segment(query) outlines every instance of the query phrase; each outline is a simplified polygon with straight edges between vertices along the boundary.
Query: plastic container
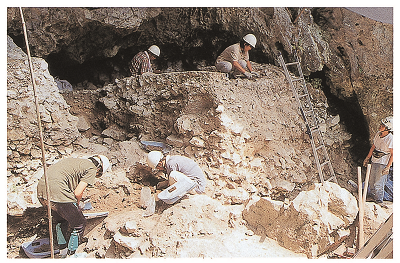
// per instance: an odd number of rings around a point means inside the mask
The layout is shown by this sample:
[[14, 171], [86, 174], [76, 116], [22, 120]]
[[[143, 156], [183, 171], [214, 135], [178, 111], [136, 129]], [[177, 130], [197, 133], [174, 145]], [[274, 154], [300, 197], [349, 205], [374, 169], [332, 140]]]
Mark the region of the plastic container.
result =
[[[22, 244], [22, 247], [26, 255], [30, 258], [43, 258], [50, 257], [51, 255], [49, 238], [42, 238], [44, 239], [39, 239], [32, 241], [26, 242]], [[35, 249], [39, 249], [42, 245], [48, 245], [49, 251], [35, 252]], [[54, 254], [58, 254], [60, 250], [56, 249], [54, 250]]]

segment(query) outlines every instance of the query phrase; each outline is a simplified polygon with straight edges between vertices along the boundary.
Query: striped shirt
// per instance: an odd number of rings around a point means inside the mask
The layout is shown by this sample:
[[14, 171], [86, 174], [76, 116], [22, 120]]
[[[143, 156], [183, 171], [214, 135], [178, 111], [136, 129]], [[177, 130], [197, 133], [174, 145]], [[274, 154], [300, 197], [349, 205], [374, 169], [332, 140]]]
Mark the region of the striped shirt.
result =
[[148, 72], [153, 72], [152, 67], [150, 61], [149, 55], [148, 55], [147, 51], [144, 51], [140, 52], [134, 56], [130, 63], [129, 68], [132, 75], [137, 74], [141, 75], [142, 74]]

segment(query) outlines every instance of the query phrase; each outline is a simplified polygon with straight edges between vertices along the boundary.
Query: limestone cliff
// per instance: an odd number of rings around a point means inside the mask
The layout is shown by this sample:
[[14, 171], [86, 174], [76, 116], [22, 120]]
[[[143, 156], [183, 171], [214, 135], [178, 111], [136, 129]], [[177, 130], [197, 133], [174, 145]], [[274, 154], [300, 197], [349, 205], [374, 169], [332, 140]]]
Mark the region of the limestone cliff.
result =
[[[326, 84], [333, 95], [342, 100], [359, 104], [365, 117], [360, 123], [367, 121], [372, 138], [380, 119], [393, 113], [393, 26], [369, 19], [344, 8], [305, 8], [302, 13], [300, 8], [127, 8], [24, 8], [33, 54], [40, 57], [51, 57], [58, 53], [57, 59], [81, 64], [90, 61], [92, 66], [99, 64], [115, 64], [112, 70], [116, 71], [111, 78], [127, 76], [127, 62], [138, 51], [156, 43], [161, 47], [162, 53], [159, 63], [165, 69], [177, 63], [187, 70], [195, 69], [204, 64], [212, 65], [219, 52], [246, 33], [252, 32], [258, 37], [258, 44], [251, 54], [255, 62], [276, 64], [276, 51], [282, 51], [287, 59], [290, 59], [294, 46], [299, 50], [304, 73], [321, 72], [326, 79]], [[7, 17], [8, 34], [21, 43], [21, 22], [17, 8], [8, 8]], [[62, 72], [66, 70], [65, 65], [58, 68]]]

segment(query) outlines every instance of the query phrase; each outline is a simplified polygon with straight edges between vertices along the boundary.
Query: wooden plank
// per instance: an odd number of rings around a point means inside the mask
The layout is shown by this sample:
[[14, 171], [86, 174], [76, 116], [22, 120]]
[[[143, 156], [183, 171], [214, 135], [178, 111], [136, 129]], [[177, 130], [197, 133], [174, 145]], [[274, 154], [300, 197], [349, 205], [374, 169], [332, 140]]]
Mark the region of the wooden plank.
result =
[[375, 248], [380, 245], [390, 232], [393, 227], [393, 212], [390, 216], [380, 227], [373, 235], [365, 244], [356, 254], [353, 258], [356, 259], [363, 259], [368, 258]]
[[364, 205], [362, 193], [362, 180], [361, 167], [358, 167], [358, 192], [359, 212], [359, 227], [358, 244], [358, 248], [360, 249], [363, 247], [364, 243], [364, 230], [363, 226], [364, 210]]
[[375, 259], [383, 259], [392, 258], [393, 256], [393, 239], [390, 239], [390, 240], [378, 253], [374, 258]]

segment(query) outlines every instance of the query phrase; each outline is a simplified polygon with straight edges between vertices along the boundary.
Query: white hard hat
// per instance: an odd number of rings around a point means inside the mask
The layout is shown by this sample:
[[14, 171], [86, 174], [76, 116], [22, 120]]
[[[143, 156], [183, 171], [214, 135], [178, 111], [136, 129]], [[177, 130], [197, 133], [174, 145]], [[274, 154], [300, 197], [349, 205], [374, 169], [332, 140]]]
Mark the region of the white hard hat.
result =
[[102, 155], [95, 155], [91, 157], [88, 158], [91, 159], [93, 162], [93, 158], [97, 163], [97, 165], [95, 162], [95, 166], [96, 165], [98, 169], [100, 165], [102, 168], [102, 173], [104, 173], [109, 170], [111, 170], [111, 165], [109, 160], [106, 156]]
[[249, 44], [254, 48], [255, 48], [257, 40], [255, 36], [252, 34], [248, 34], [244, 36], [243, 39], [243, 40]]
[[152, 169], [155, 169], [158, 164], [162, 158], [163, 157], [163, 153], [159, 151], [150, 151], [147, 157], [147, 161], [149, 165]]
[[148, 51], [149, 51], [153, 54], [157, 56], [157, 57], [160, 56], [160, 50], [158, 46], [154, 45], [153, 45], [149, 47]]
[[389, 116], [381, 120], [381, 123], [386, 126], [389, 131], [393, 131], [393, 117], [391, 116]]

